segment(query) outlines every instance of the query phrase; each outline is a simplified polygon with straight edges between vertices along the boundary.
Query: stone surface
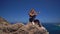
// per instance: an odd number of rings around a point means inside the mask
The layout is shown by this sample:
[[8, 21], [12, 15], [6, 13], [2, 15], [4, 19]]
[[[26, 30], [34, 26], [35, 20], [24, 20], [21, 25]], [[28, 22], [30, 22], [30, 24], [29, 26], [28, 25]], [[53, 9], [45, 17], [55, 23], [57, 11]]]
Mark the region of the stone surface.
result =
[[1, 16], [0, 18], [0, 25], [9, 25], [9, 22], [3, 18]]
[[32, 25], [31, 23], [26, 25], [20, 24], [16, 24], [5, 26], [0, 26], [0, 34], [48, 34], [47, 30], [45, 29], [43, 29], [37, 25]]
[[[0, 19], [0, 34], [49, 34], [49, 32], [43, 27], [44, 26], [40, 27], [37, 25], [35, 24], [34, 26], [32, 23], [28, 23], [25, 25], [21, 23], [11, 24], [8, 23], [5, 19], [1, 18]], [[7, 25], [6, 26], [6, 24], [7, 24]]]

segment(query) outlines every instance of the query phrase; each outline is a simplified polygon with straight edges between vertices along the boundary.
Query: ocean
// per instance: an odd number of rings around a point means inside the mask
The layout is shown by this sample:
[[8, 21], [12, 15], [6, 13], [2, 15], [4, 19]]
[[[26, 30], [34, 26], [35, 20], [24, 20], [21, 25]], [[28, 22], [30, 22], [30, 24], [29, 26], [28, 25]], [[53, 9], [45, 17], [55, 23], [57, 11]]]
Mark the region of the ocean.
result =
[[56, 25], [59, 23], [42, 23], [43, 26], [48, 30], [49, 34], [60, 34], [60, 26]]

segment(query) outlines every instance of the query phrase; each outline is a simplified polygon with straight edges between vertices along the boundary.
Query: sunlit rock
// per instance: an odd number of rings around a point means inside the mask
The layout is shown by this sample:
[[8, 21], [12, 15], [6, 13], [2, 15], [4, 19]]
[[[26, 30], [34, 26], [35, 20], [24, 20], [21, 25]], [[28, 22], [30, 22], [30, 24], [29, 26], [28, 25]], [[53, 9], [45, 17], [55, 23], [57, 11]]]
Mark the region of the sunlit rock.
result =
[[[11, 24], [10, 24], [5, 20], [1, 18], [0, 19], [0, 34], [49, 34], [49, 33], [46, 29], [46, 28], [42, 26], [40, 28], [38, 24], [34, 24], [34, 26], [32, 23], [28, 23], [25, 25], [21, 23]], [[7, 24], [7, 25], [6, 26], [6, 24]]]

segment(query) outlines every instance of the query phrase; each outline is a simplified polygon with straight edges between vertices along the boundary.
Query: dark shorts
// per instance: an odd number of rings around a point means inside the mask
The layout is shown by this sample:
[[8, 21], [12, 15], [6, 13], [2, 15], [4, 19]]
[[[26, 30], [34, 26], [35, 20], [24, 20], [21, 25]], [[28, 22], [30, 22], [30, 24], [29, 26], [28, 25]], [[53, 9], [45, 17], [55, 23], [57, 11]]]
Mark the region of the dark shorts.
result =
[[40, 28], [41, 26], [41, 24], [39, 20], [37, 19], [35, 19], [34, 22], [35, 24], [39, 25]]
[[32, 16], [29, 16], [32, 18], [29, 18], [29, 22], [31, 22], [35, 20], [36, 16], [36, 15]]

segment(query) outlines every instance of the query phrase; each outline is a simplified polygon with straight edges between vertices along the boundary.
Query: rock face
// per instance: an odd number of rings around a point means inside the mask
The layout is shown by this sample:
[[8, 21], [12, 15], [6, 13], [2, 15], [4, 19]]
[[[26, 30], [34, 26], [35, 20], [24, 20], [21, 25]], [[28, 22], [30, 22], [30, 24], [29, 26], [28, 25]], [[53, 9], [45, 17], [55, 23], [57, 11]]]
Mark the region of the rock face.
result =
[[0, 17], [0, 23], [2, 23], [3, 25], [0, 24], [0, 34], [49, 34], [47, 30], [42, 26], [42, 27], [37, 26], [39, 25], [34, 25], [31, 23], [29, 23], [25, 25], [21, 23], [11, 24], [5, 25], [4, 22], [7, 23], [9, 23], [5, 20], [2, 20], [2, 22]]
[[8, 21], [1, 17], [0, 18], [0, 25], [8, 25], [9, 24]]

